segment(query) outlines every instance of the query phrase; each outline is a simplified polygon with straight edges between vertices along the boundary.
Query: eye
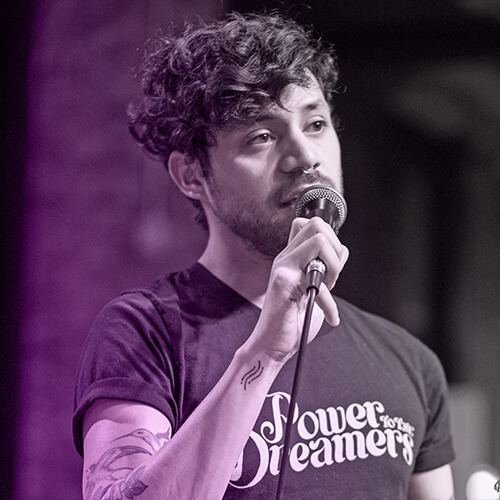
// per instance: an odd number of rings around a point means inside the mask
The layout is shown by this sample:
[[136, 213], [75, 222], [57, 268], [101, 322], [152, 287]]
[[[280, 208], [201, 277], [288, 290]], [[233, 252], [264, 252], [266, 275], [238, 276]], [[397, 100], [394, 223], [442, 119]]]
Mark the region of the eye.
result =
[[251, 145], [256, 144], [264, 144], [269, 142], [273, 139], [271, 133], [267, 132], [263, 132], [251, 138], [247, 143]]
[[328, 124], [325, 120], [315, 120], [315, 121], [311, 123], [307, 126], [307, 130], [313, 132], [320, 132], [325, 128], [326, 128]]

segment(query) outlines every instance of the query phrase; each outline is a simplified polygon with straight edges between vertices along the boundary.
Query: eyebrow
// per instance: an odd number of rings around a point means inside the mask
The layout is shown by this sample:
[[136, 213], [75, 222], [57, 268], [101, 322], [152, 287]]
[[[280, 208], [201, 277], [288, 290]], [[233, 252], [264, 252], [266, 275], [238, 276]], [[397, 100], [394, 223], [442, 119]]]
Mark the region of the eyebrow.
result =
[[[319, 99], [312, 101], [307, 103], [299, 108], [300, 113], [308, 112], [316, 110], [321, 107], [328, 108], [325, 102]], [[256, 122], [261, 122], [275, 119], [279, 116], [277, 112], [270, 111], [266, 111], [256, 117]]]

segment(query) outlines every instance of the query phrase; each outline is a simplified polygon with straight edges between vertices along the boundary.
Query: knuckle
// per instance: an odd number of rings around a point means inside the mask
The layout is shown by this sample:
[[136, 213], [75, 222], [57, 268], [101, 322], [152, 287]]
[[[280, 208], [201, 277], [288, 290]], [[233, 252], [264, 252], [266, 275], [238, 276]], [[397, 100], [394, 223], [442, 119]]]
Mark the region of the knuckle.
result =
[[323, 228], [326, 223], [320, 217], [316, 216], [315, 216], [311, 219], [310, 220], [310, 226], [316, 230], [321, 230], [321, 228]]
[[301, 227], [307, 224], [307, 219], [306, 219], [302, 217], [295, 217], [292, 221], [292, 227]]
[[318, 247], [323, 247], [329, 244], [329, 241], [327, 237], [322, 233], [316, 233], [313, 237], [313, 239], [315, 243]]
[[290, 274], [288, 270], [284, 267], [280, 266], [274, 268], [272, 275], [272, 279], [275, 285], [279, 287], [283, 286], [290, 281]]

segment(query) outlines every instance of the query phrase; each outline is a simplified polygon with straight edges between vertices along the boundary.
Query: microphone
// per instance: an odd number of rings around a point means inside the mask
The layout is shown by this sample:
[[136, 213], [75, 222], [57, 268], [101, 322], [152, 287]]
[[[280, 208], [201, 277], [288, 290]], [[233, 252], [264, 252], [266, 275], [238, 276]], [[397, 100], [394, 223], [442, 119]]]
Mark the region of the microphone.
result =
[[[326, 268], [325, 264], [317, 257], [309, 263], [306, 269], [308, 283], [307, 290], [307, 305], [304, 317], [304, 322], [301, 336], [289, 405], [289, 409], [285, 428], [283, 448], [280, 463], [280, 468], [276, 500], [282, 500], [285, 481], [285, 475], [289, 462], [288, 458], [291, 444], [293, 417], [303, 364], [304, 353], [307, 345], [308, 334], [316, 296], [319, 290]], [[347, 206], [342, 195], [332, 188], [324, 185], [315, 185], [304, 190], [298, 197], [295, 204], [295, 216], [311, 218], [317, 215], [330, 225], [337, 234], [345, 220], [347, 213]]]
[[[347, 214], [347, 205], [342, 195], [334, 189], [328, 186], [322, 185], [316, 185], [305, 189], [297, 198], [295, 206], [295, 217], [302, 217], [311, 218], [315, 216], [319, 216], [332, 227], [336, 234], [345, 221]], [[325, 264], [318, 258], [311, 260], [306, 269], [307, 283], [307, 290], [314, 287], [318, 292], [326, 270]]]

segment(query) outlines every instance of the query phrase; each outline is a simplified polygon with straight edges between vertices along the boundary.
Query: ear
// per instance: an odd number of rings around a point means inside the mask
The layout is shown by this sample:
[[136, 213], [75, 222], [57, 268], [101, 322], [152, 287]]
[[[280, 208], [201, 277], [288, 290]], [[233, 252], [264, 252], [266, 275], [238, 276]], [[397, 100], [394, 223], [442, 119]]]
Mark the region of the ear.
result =
[[200, 200], [205, 197], [206, 180], [200, 164], [198, 160], [188, 160], [186, 155], [178, 151], [173, 151], [170, 155], [168, 162], [168, 170], [171, 177], [182, 193], [189, 198]]

